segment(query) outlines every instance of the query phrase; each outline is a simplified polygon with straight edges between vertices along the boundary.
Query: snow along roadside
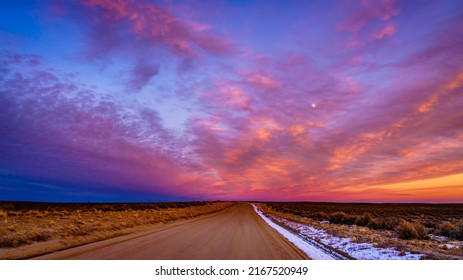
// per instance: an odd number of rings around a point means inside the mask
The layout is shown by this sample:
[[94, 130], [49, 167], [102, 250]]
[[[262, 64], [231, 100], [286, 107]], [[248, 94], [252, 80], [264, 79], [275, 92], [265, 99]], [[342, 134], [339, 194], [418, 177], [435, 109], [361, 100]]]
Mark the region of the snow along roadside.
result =
[[380, 248], [376, 247], [372, 244], [364, 242], [362, 243], [358, 243], [352, 242], [350, 238], [334, 236], [328, 233], [323, 229], [318, 229], [302, 223], [292, 222], [280, 217], [275, 217], [276, 221], [285, 225], [297, 231], [303, 236], [309, 236], [314, 239], [318, 240], [321, 244], [325, 244], [344, 252], [356, 259], [367, 260], [418, 260], [423, 256], [420, 254], [414, 254], [407, 251], [403, 252], [397, 250], [393, 248]]
[[336, 259], [322, 250], [306, 242], [305, 241], [289, 231], [278, 225], [265, 216], [253, 203], [252, 205], [257, 214], [268, 224], [273, 228], [279, 232], [284, 237], [305, 253], [309, 258], [316, 260], [333, 260]]

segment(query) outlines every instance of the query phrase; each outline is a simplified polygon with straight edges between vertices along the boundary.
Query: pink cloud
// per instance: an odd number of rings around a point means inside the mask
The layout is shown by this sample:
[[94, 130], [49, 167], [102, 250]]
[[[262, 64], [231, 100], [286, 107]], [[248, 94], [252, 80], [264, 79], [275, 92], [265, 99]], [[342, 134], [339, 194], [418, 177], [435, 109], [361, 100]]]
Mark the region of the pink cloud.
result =
[[56, 14], [52, 16], [60, 18], [67, 17], [73, 19], [80, 27], [85, 45], [79, 56], [87, 61], [100, 62], [107, 68], [119, 62], [124, 61], [117, 66], [130, 64], [120, 71], [126, 73], [128, 77], [118, 81], [129, 92], [139, 91], [149, 84], [152, 78], [160, 74], [163, 69], [162, 64], [167, 60], [160, 57], [169, 56], [169, 64], [176, 63], [180, 72], [191, 70], [194, 65], [194, 60], [199, 60], [209, 55], [222, 55], [235, 53], [235, 46], [231, 41], [215, 33], [212, 25], [193, 21], [188, 19], [179, 18], [167, 10], [148, 1], [120, 1], [98, 0], [64, 2], [58, 1], [51, 5], [50, 10]]
[[211, 84], [202, 95], [203, 101], [209, 104], [213, 104], [213, 107], [221, 111], [226, 110], [224, 111], [237, 110], [250, 110], [251, 108], [252, 99], [245, 88], [237, 82], [226, 79], [219, 79]]
[[139, 37], [150, 41], [155, 44], [162, 44], [166, 46], [176, 53], [185, 56], [191, 56], [197, 53], [196, 49], [198, 48], [210, 53], [220, 54], [233, 52], [233, 44], [228, 40], [212, 35], [206, 34], [202, 31], [207, 31], [209, 27], [201, 24], [189, 21], [184, 21], [176, 17], [169, 12], [152, 3], [141, 1], [134, 2], [130, 1], [86, 0], [83, 5], [100, 13], [102, 18], [113, 25], [119, 26], [127, 24], [131, 31]]
[[[217, 99], [204, 100], [209, 108], [221, 108], [217, 111], [207, 110], [226, 127], [236, 127], [236, 130], [225, 130], [209, 129], [207, 141], [203, 142], [204, 130], [192, 131], [197, 136], [195, 144], [203, 158], [207, 158], [206, 165], [215, 168], [221, 176], [221, 187], [225, 189], [227, 185], [234, 185], [235, 195], [228, 193], [229, 197], [244, 197], [248, 188], [270, 192], [280, 190], [284, 185], [285, 193], [277, 192], [281, 200], [287, 193], [289, 198], [295, 193], [304, 193], [307, 199], [317, 196], [317, 189], [335, 189], [345, 186], [384, 184], [407, 180], [421, 179], [423, 175], [436, 166], [445, 165], [445, 169], [436, 169], [434, 176], [463, 172], [463, 166], [457, 162], [458, 143], [463, 135], [451, 131], [457, 127], [462, 115], [455, 112], [462, 99], [452, 94], [453, 103], [436, 102], [450, 97], [447, 93], [458, 91], [461, 85], [459, 72], [454, 69], [428, 72], [434, 77], [428, 79], [431, 83], [423, 83], [419, 77], [428, 70], [442, 65], [429, 62], [417, 68], [414, 76], [406, 76], [410, 69], [384, 71], [384, 79], [399, 80], [404, 77], [414, 81], [409, 83], [401, 83], [383, 87], [385, 81], [372, 79], [361, 79], [354, 74], [349, 76], [342, 70], [367, 65], [363, 56], [352, 56], [341, 65], [321, 70], [313, 68], [309, 61], [291, 59], [294, 55], [281, 61], [255, 60], [256, 65], [266, 65], [255, 69], [265, 69], [265, 72], [237, 71], [238, 77], [227, 82], [240, 85], [241, 89], [252, 99], [247, 100], [251, 109], [244, 114], [231, 117], [235, 111], [230, 109], [232, 105]], [[255, 77], [260, 75], [271, 77], [263, 73], [272, 73], [271, 80], [278, 81], [279, 87], [272, 88], [272, 93], [266, 92], [264, 86]], [[434, 110], [424, 118], [415, 111], [417, 104], [432, 104]], [[434, 135], [440, 135], [439, 131], [448, 131], [456, 141], [442, 142]], [[450, 90], [437, 99], [433, 97], [432, 87]], [[441, 147], [435, 150], [433, 155], [418, 147], [423, 145]], [[367, 71], [383, 70], [382, 65], [370, 64]], [[384, 28], [385, 37], [394, 32]], [[299, 89], [311, 89], [304, 93]], [[422, 139], [430, 139], [425, 145]], [[443, 85], [434, 86], [437, 81]], [[446, 127], [442, 127], [442, 122], [446, 122]], [[276, 198], [268, 194], [268, 199]], [[238, 83], [243, 78], [245, 83]], [[215, 147], [211, 153], [211, 146]]]
[[277, 88], [280, 86], [278, 81], [274, 78], [270, 77], [271, 76], [266, 74], [253, 71], [250, 72], [242, 71], [238, 73], [241, 76], [245, 79], [245, 81], [253, 85], [266, 89], [272, 90]]
[[353, 38], [344, 43], [344, 47], [348, 49], [351, 48], [360, 47], [365, 45], [365, 43], [360, 40]]
[[395, 0], [362, 0], [359, 7], [355, 7], [351, 14], [346, 17], [348, 18], [338, 26], [339, 30], [344, 31], [349, 31], [355, 33], [360, 31], [371, 21], [378, 21], [376, 20], [386, 21], [390, 20], [392, 17], [398, 15], [400, 11], [396, 6]]
[[388, 37], [392, 37], [393, 35], [396, 31], [396, 26], [393, 24], [389, 23], [383, 28], [373, 33], [371, 36], [373, 39], [380, 40]]

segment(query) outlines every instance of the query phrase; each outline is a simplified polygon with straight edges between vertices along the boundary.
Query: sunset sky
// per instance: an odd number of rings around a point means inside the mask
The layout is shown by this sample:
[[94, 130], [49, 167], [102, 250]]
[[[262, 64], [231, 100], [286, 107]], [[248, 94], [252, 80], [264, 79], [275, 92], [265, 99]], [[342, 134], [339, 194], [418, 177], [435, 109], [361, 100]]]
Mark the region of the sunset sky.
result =
[[152, 201], [229, 200], [418, 202], [463, 202], [463, 1], [395, 1], [391, 0], [335, 1], [156, 1], [140, 0], [24, 1], [2, 1], [0, 11], [0, 200], [71, 201]]

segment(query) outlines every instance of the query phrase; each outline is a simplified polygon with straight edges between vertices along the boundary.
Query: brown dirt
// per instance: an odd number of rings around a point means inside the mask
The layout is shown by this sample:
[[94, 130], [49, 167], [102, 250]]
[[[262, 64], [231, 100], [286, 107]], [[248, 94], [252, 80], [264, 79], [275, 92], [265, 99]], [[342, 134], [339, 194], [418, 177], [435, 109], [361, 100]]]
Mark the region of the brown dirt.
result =
[[166, 225], [158, 225], [147, 231], [115, 238], [78, 247], [38, 257], [35, 259], [161, 259], [168, 260], [181, 259], [185, 260], [202, 259], [295, 259], [307, 259], [304, 253], [295, 247], [269, 226], [255, 213], [251, 205], [247, 203], [239, 203], [220, 212], [185, 221], [176, 222]]

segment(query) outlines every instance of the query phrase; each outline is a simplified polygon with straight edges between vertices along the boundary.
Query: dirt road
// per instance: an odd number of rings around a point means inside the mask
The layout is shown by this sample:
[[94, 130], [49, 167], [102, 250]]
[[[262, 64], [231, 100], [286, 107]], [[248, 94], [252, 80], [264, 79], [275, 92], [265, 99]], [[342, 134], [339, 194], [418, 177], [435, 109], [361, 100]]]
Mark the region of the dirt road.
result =
[[35, 259], [161, 259], [168, 260], [181, 259], [185, 260], [202, 259], [217, 259], [221, 260], [234, 259], [307, 259], [307, 256], [273, 229], [256, 214], [251, 204], [245, 203], [241, 203], [216, 213], [190, 220], [176, 222], [165, 225], [155, 226], [149, 231], [124, 236], [90, 244], [42, 256]]

